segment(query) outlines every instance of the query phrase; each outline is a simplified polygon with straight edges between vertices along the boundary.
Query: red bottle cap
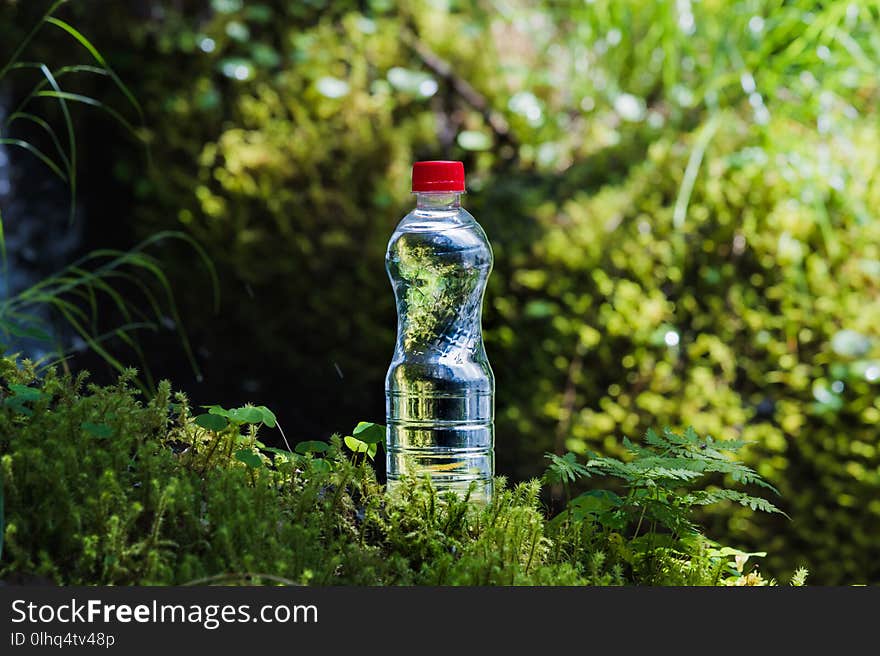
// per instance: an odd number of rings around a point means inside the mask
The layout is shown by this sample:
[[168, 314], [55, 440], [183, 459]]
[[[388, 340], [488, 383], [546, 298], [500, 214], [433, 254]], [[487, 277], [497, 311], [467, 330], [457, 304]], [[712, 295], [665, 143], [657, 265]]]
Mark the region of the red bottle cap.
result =
[[465, 173], [463, 163], [459, 161], [423, 161], [414, 163], [412, 171], [412, 192], [465, 192]]

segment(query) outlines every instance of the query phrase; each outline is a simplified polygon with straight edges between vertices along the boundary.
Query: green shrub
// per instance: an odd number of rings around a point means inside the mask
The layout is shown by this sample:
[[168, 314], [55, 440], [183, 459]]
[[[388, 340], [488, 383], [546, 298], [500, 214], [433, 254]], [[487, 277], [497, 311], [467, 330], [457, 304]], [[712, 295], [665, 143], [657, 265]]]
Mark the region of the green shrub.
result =
[[[567, 512], [548, 522], [540, 508], [538, 480], [508, 488], [501, 478], [491, 504], [475, 505], [452, 495], [441, 497], [425, 483], [409, 482], [396, 497], [387, 497], [353, 437], [354, 458], [344, 456], [341, 439], [299, 444], [297, 453], [265, 447], [259, 439], [259, 426], [275, 426], [275, 417], [267, 408], [247, 406], [230, 411], [214, 406], [193, 418], [185, 398], [161, 382], [157, 395], [144, 403], [130, 384], [131, 371], [110, 387], [86, 385], [84, 374], [74, 379], [50, 371], [37, 380], [31, 364], [1, 360], [2, 404], [0, 411], [0, 462], [5, 510], [0, 579], [21, 582], [47, 580], [62, 584], [169, 584], [219, 582], [269, 582], [327, 584], [535, 585], [628, 584], [756, 585], [768, 583], [757, 571], [743, 568], [750, 555], [715, 544], [696, 531], [686, 518], [699, 491], [678, 492], [678, 481], [691, 481], [708, 471], [739, 471], [743, 482], [761, 483], [759, 478], [714, 450], [731, 446], [666, 434], [665, 440], [684, 440], [677, 452], [655, 435], [631, 466], [606, 458], [575, 467], [571, 455], [556, 462], [547, 475], [553, 482], [585, 473], [630, 473], [631, 492], [619, 504], [589, 505], [576, 499]], [[371, 441], [373, 429], [354, 432]], [[749, 498], [758, 507], [773, 509], [762, 500]], [[647, 526], [658, 523], [668, 527], [667, 533]], [[589, 498], [608, 500], [611, 492]]]

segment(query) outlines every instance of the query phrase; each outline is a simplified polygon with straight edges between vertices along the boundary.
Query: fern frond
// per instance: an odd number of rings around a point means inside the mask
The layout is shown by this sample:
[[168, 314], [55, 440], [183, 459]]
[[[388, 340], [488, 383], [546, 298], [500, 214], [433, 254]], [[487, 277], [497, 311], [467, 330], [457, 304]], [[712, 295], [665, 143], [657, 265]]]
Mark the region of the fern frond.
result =
[[574, 482], [579, 478], [592, 476], [589, 468], [578, 463], [575, 454], [569, 452], [562, 456], [551, 453], [546, 453], [545, 458], [549, 459], [551, 463], [544, 475], [544, 480], [550, 484], [556, 484], [560, 483], [565, 484]]
[[714, 490], [700, 490], [691, 492], [684, 497], [685, 501], [692, 505], [706, 506], [725, 501], [731, 501], [756, 511], [760, 511], [775, 514], [781, 514], [787, 517], [785, 513], [770, 502], [760, 497], [755, 497], [735, 490], [725, 489], [718, 489]]

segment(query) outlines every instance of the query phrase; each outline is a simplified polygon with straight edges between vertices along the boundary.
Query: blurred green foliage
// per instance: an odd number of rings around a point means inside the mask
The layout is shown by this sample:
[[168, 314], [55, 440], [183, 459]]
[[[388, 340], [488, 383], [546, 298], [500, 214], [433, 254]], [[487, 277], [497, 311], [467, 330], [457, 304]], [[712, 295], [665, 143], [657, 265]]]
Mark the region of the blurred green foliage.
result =
[[[387, 237], [408, 206], [409, 164], [415, 159], [445, 157], [465, 160], [471, 193], [465, 203], [485, 227], [496, 253], [485, 313], [487, 348], [497, 379], [498, 471], [524, 478], [538, 473], [543, 451], [615, 451], [621, 434], [636, 436], [652, 425], [687, 426], [722, 439], [754, 440], [746, 459], [782, 492], [783, 509], [793, 518], [755, 517], [732, 506], [709, 516], [716, 537], [771, 551], [770, 568], [781, 573], [805, 563], [820, 583], [880, 581], [880, 400], [880, 340], [877, 299], [880, 275], [878, 84], [880, 9], [872, 0], [832, 3], [711, 0], [646, 3], [629, 0], [582, 2], [248, 2], [216, 0], [155, 6], [138, 20], [118, 6], [119, 21], [103, 21], [87, 3], [75, 7], [84, 30], [104, 47], [114, 41], [122, 59], [118, 67], [145, 103], [157, 171], [147, 178], [137, 163], [119, 160], [115, 173], [140, 194], [133, 212], [139, 230], [184, 229], [206, 245], [224, 276], [224, 314], [209, 318], [195, 292], [182, 301], [229, 369], [284, 373], [297, 379], [289, 413], [381, 412], [381, 382], [393, 342], [393, 305], [382, 262]], [[170, 258], [166, 266], [185, 276], [192, 264]], [[243, 338], [252, 348], [229, 349]]]

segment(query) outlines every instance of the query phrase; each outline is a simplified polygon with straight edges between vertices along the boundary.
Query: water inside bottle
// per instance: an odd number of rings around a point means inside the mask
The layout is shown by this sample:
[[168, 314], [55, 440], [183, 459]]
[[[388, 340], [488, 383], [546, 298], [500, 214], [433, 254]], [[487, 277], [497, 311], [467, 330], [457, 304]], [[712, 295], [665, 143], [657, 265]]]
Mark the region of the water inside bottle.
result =
[[476, 500], [487, 500], [491, 495], [494, 470], [494, 378], [485, 353], [481, 329], [481, 308], [486, 282], [492, 266], [492, 252], [484, 232], [471, 215], [457, 205], [457, 194], [445, 205], [437, 199], [436, 207], [419, 207], [402, 220], [389, 242], [386, 263], [397, 301], [398, 333], [394, 356], [386, 378], [387, 450], [388, 488], [392, 492], [403, 477], [429, 477], [436, 490], [451, 490]]

